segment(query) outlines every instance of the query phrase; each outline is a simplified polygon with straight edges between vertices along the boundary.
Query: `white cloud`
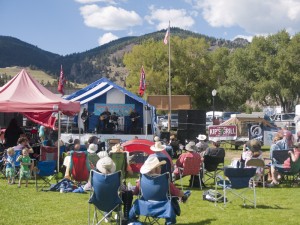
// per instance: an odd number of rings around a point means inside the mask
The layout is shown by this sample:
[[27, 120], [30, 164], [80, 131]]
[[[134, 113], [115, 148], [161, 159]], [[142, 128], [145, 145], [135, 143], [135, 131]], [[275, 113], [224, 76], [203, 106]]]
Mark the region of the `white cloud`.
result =
[[194, 8], [200, 10], [204, 19], [213, 27], [232, 27], [236, 26], [240, 27], [251, 34], [265, 34], [276, 33], [280, 30], [285, 29], [292, 33], [300, 30], [300, 0], [225, 0], [186, 0], [186, 2], [192, 4]]
[[103, 2], [111, 4], [116, 4], [114, 0], [75, 0], [76, 2], [84, 4], [89, 4], [99, 2]]
[[[189, 15], [188, 14], [186, 10], [182, 9], [156, 9], [156, 8], [152, 6], [149, 8], [151, 12], [150, 15], [145, 16], [146, 21], [150, 24], [154, 24], [157, 22], [156, 28], [159, 30], [168, 28], [169, 22], [170, 20], [171, 22], [171, 27], [178, 27], [183, 29], [187, 29], [192, 27], [193, 26], [195, 22], [193, 18]], [[195, 15], [195, 13], [193, 10], [193, 15]]]
[[99, 37], [98, 41], [99, 45], [102, 45], [110, 42], [119, 38], [119, 37], [116, 36], [110, 32], [109, 33], [105, 33], [103, 36]]
[[81, 15], [83, 16], [85, 24], [90, 27], [93, 27], [104, 30], [124, 30], [134, 26], [142, 24], [142, 20], [140, 16], [136, 12], [132, 11], [127, 11], [121, 8], [110, 6], [104, 7], [100, 7], [94, 4], [92, 5], [87, 5], [80, 8]]

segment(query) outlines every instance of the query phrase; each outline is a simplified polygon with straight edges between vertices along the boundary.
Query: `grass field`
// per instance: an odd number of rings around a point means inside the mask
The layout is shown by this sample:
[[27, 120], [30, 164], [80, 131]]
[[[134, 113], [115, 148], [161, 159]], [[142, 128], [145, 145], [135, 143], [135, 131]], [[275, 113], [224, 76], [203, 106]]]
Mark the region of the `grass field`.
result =
[[[223, 204], [216, 206], [210, 202], [202, 200], [202, 194], [204, 190], [199, 190], [199, 188], [188, 188], [189, 177], [184, 177], [184, 190], [189, 189], [193, 192], [187, 203], [181, 203], [182, 216], [177, 217], [177, 224], [203, 225], [210, 224], [212, 225], [217, 224], [248, 225], [257, 224], [276, 224], [294, 225], [299, 224], [300, 194], [299, 187], [289, 187], [284, 185], [274, 188], [267, 188], [257, 187], [257, 208], [255, 209], [249, 206], [243, 208], [241, 200], [235, 199], [224, 208], [218, 207]], [[88, 218], [88, 203], [89, 194], [62, 193], [56, 192], [36, 192], [33, 179], [30, 183], [27, 189], [24, 184], [20, 189], [16, 185], [8, 185], [5, 178], [1, 174], [0, 183], [0, 194], [1, 198], [0, 205], [0, 224], [35, 225], [78, 225], [87, 224]], [[228, 163], [232, 157], [238, 156], [241, 151], [230, 150], [226, 150], [226, 162]], [[135, 183], [136, 177], [128, 178], [127, 182]], [[227, 199], [232, 200], [231, 195]]]

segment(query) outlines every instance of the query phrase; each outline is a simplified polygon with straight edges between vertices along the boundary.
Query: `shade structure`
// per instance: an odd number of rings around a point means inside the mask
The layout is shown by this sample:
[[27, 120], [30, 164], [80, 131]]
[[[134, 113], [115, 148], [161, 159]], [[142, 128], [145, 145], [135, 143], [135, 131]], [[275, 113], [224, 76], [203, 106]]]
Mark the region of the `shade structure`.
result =
[[53, 93], [47, 89], [30, 76], [25, 69], [22, 69], [20, 73], [19, 73], [8, 82], [4, 86], [0, 88], [0, 112], [18, 112], [23, 114], [30, 119], [37, 123], [45, 125], [45, 126], [54, 128], [55, 120], [52, 116], [55, 116], [55, 112], [61, 112], [67, 115], [72, 115], [78, 113], [80, 110], [80, 102], [72, 102], [64, 99]]

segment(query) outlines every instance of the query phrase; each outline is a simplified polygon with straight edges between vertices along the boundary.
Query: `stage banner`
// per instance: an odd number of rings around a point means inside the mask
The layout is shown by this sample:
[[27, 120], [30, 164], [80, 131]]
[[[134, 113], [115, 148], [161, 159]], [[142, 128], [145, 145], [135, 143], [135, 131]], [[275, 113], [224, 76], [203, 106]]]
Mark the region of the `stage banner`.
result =
[[131, 110], [135, 108], [135, 105], [133, 104], [101, 104], [95, 103], [94, 108], [94, 115], [98, 115], [99, 116], [105, 110], [107, 106], [109, 111], [112, 115], [115, 112], [118, 116], [122, 117], [127, 116], [129, 116]]
[[224, 126], [218, 125], [214, 125], [208, 127], [209, 140], [212, 141], [232, 140], [236, 140], [237, 136], [237, 126], [233, 125]]

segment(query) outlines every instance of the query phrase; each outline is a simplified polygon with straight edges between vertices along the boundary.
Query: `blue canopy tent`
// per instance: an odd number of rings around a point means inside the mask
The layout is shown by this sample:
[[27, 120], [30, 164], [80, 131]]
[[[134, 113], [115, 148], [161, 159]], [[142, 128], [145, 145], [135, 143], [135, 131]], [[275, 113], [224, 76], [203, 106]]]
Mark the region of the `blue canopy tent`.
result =
[[[154, 132], [154, 128], [153, 125], [155, 121], [155, 115], [156, 111], [155, 107], [149, 104], [143, 99], [121, 87], [106, 78], [101, 78], [82, 89], [66, 97], [67, 100], [74, 101], [79, 101], [81, 106], [81, 113], [83, 108], [87, 108], [90, 113], [93, 113], [89, 120], [89, 131], [93, 132], [98, 125], [99, 121], [99, 116], [105, 109], [105, 107], [108, 107], [110, 112], [113, 113], [115, 112], [121, 120], [122, 129], [124, 133], [129, 133], [128, 129], [130, 122], [129, 114], [132, 109], [135, 109], [138, 114], [140, 115], [138, 127], [141, 129], [140, 134], [146, 134], [150, 131]], [[147, 125], [147, 131], [145, 128]], [[79, 123], [80, 116], [78, 121]], [[151, 126], [151, 130], [149, 129]]]

